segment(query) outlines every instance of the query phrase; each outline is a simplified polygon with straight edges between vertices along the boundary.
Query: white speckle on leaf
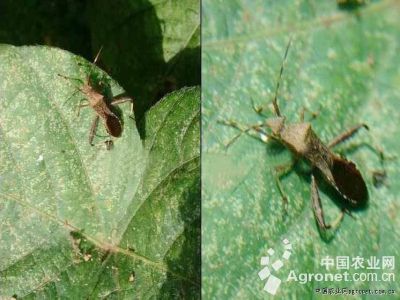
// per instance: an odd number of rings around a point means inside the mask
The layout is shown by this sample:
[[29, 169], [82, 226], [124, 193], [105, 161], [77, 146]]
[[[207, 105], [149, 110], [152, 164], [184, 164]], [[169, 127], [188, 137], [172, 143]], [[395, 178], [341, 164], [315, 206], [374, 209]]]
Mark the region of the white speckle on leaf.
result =
[[330, 48], [329, 50], [328, 48], [327, 57], [330, 59], [336, 59], [337, 55], [337, 54], [334, 49]]

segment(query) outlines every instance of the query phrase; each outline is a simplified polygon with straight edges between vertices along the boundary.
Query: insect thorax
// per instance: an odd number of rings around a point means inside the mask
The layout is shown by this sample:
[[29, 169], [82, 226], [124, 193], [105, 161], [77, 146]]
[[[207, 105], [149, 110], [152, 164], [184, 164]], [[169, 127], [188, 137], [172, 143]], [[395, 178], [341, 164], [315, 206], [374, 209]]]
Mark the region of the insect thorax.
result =
[[310, 141], [313, 135], [310, 123], [297, 123], [295, 124], [285, 125], [280, 132], [280, 137], [283, 143], [287, 146], [296, 154], [303, 156], [308, 152], [310, 145]]
[[299, 123], [295, 124], [291, 124], [284, 127], [281, 132], [281, 140], [286, 145], [298, 156], [306, 158], [310, 163], [312, 165], [320, 169], [327, 179], [331, 181], [332, 176], [329, 170], [332, 167], [333, 161], [332, 155], [329, 149], [323, 143], [313, 131], [310, 123]]

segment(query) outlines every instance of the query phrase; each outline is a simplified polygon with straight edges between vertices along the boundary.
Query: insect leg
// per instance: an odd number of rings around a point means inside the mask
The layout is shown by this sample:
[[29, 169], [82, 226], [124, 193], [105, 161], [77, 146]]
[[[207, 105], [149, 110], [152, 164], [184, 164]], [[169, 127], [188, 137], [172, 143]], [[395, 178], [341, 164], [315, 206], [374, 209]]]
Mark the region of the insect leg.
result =
[[128, 102], [131, 102], [131, 113], [133, 116], [134, 108], [134, 100], [130, 97], [124, 93], [119, 95], [118, 95], [114, 97], [112, 102], [110, 103], [113, 105], [117, 105]]
[[236, 140], [244, 134], [246, 134], [261, 141], [266, 143], [271, 136], [263, 130], [261, 125], [259, 124], [252, 125], [248, 126], [240, 124], [238, 122], [230, 120], [228, 121], [223, 120], [219, 120], [218, 123], [219, 123], [238, 129], [240, 132], [231, 139], [225, 146], [227, 148], [233, 144]]
[[[77, 87], [73, 93], [64, 101], [67, 102], [79, 92], [83, 93], [82, 89], [81, 88]], [[83, 81], [81, 79], [77, 78], [70, 77], [60, 74], [57, 75], [65, 79], [71, 80], [75, 80], [81, 82], [83, 85]], [[77, 116], [79, 116], [80, 110], [81, 107], [85, 107], [89, 105], [90, 104], [85, 104], [83, 105], [81, 104], [82, 100], [87, 100], [85, 99], [80, 99], [77, 110]]]
[[89, 135], [89, 144], [92, 146], [94, 146], [93, 141], [97, 128], [99, 120], [100, 119], [98, 115], [96, 115], [93, 120], [90, 130]]
[[72, 98], [79, 92], [80, 92], [82, 91], [78, 88], [63, 102], [66, 103], [67, 102]]
[[[385, 160], [389, 158], [384, 154], [383, 150], [378, 146], [373, 144], [366, 144], [367, 147], [378, 156], [382, 168], [383, 169], [378, 171], [374, 172], [373, 177], [374, 186], [379, 186], [380, 184], [379, 182], [381, 178], [384, 180], [385, 176], [386, 178], [385, 164]], [[367, 129], [368, 131], [369, 127], [365, 124], [360, 124], [352, 128], [333, 139], [327, 146], [331, 148], [342, 142], [346, 140], [356, 133], [359, 129], [363, 127]]]
[[269, 117], [263, 113], [263, 110], [266, 108], [262, 106], [256, 106], [254, 102], [254, 100], [251, 96], [250, 98], [251, 104], [254, 111], [259, 115], [266, 118]]
[[230, 140], [225, 145], [226, 148], [230, 147], [233, 143], [237, 141], [242, 135], [242, 134], [246, 133], [251, 129], [249, 128], [242, 128], [237, 122], [233, 121], [221, 121], [222, 124], [233, 127], [241, 131]]
[[123, 93], [114, 97], [113, 98], [113, 102], [112, 100], [111, 104], [116, 105], [118, 105], [122, 103], [128, 102], [132, 102], [133, 105], [133, 99], [127, 95], [125, 94], [127, 93]]
[[359, 124], [353, 127], [341, 134], [336, 137], [331, 141], [329, 142], [328, 147], [331, 148], [332, 148], [337, 145], [353, 136], [359, 129], [364, 128], [368, 130], [369, 130], [368, 126], [365, 124]]
[[108, 139], [104, 140], [104, 142], [102, 143], [92, 143], [92, 146], [101, 147], [102, 149], [105, 145], [106, 150], [110, 151], [111, 150], [113, 149], [114, 145], [114, 143], [110, 136]]
[[315, 112], [308, 109], [309, 108], [303, 107], [300, 112], [300, 122], [303, 123], [305, 118], [305, 112], [307, 112], [311, 114], [311, 119], [309, 120], [314, 120], [319, 114], [319, 110]]
[[105, 141], [106, 147], [107, 150], [111, 150], [113, 146], [113, 142], [112, 139], [109, 139]]
[[80, 104], [82, 103], [82, 100], [87, 100], [85, 99], [80, 99], [80, 101], [78, 105], [77, 106], [77, 116], [81, 115], [80, 114], [80, 110], [81, 108], [89, 106], [89, 103], [84, 104]]
[[292, 170], [297, 161], [298, 160], [293, 160], [288, 163], [283, 165], [276, 166], [274, 169], [273, 177], [274, 176], [277, 187], [281, 195], [283, 203], [284, 212], [284, 216], [288, 215], [287, 214], [288, 208], [288, 199], [285, 193], [282, 185], [280, 179], [287, 174]]
[[326, 233], [328, 229], [336, 230], [341, 222], [344, 216], [344, 211], [342, 211], [336, 220], [331, 224], [326, 224], [324, 216], [323, 209], [318, 190], [318, 188], [314, 175], [311, 175], [311, 196], [313, 212], [318, 225], [319, 230], [323, 236], [326, 236]]

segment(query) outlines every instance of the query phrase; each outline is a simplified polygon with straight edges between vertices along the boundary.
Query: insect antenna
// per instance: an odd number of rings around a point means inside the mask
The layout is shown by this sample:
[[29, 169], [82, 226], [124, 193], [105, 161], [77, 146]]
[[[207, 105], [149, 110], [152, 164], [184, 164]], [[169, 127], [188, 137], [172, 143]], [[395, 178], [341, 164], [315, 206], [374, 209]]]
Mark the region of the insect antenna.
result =
[[103, 48], [103, 46], [101, 46], [98, 52], [95, 57], [94, 62], [93, 60], [93, 64], [96, 64], [98, 59], [99, 58]]
[[[88, 66], [88, 75], [89, 73], [86, 84], [92, 85], [93, 83], [93, 79], [92, 77], [95, 73], [95, 66], [97, 66], [97, 61], [99, 60], [103, 47], [104, 46], [101, 46], [94, 59], [91, 65]], [[78, 64], [79, 66], [83, 66], [87, 64], [84, 64], [79, 62]]]
[[285, 64], [290, 46], [291, 45], [292, 37], [290, 37], [289, 41], [286, 48], [284, 56], [282, 61], [278, 78], [276, 86], [275, 93], [274, 97], [273, 102], [274, 109], [277, 116], [280, 117], [281, 115], [277, 101], [279, 88], [280, 86], [280, 81], [281, 81], [284, 68], [284, 64]]

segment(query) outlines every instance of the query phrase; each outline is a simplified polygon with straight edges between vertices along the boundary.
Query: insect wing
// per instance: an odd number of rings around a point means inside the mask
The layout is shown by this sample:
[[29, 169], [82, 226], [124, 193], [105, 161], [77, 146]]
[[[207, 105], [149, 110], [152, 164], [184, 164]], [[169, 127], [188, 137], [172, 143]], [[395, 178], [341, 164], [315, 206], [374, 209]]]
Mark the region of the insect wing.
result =
[[122, 129], [121, 122], [118, 117], [115, 114], [111, 113], [113, 114], [108, 114], [106, 118], [105, 117], [105, 122], [106, 128], [109, 134], [114, 137], [120, 137], [122, 132]]
[[345, 159], [335, 156], [333, 161], [333, 165], [331, 169], [331, 172], [333, 176], [335, 188], [341, 193], [343, 197], [350, 201], [350, 204], [355, 207], [359, 207], [365, 205], [368, 199], [368, 193], [366, 185], [364, 180], [361, 174], [354, 163]]

